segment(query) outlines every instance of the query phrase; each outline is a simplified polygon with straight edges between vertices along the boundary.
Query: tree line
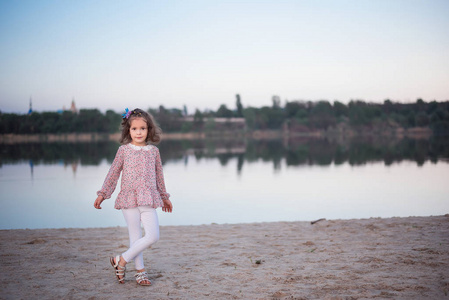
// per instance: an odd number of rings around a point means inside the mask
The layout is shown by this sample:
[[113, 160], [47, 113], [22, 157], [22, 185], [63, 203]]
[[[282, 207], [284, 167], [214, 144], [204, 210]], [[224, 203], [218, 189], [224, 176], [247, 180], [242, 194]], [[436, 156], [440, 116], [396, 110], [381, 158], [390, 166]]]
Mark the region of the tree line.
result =
[[[287, 101], [282, 105], [279, 96], [272, 96], [272, 105], [260, 107], [243, 107], [240, 95], [237, 94], [235, 108], [229, 108], [223, 103], [216, 111], [210, 110], [201, 111], [196, 109], [194, 113], [189, 115], [185, 106], [181, 109], [177, 108], [166, 108], [162, 105], [157, 108], [147, 109], [155, 118], [165, 132], [205, 132], [223, 129], [217, 126], [214, 118], [244, 118], [246, 130], [260, 130], [290, 128], [302, 128], [308, 130], [327, 130], [343, 124], [355, 129], [430, 127], [435, 135], [449, 135], [449, 101], [441, 102], [433, 101], [429, 102], [419, 99], [413, 103], [398, 103], [387, 99], [382, 103], [373, 103], [355, 99], [347, 104], [338, 101], [330, 102], [326, 100], [318, 101]], [[0, 112], [0, 134], [9, 134], [73, 133], [90, 132], [111, 133], [119, 131], [121, 114], [108, 109], [104, 114], [97, 109], [81, 109], [77, 114], [70, 111], [56, 112], [35, 112], [24, 115]]]
[[55, 112], [33, 112], [29, 114], [0, 113], [0, 133], [5, 134], [11, 133], [16, 134], [35, 134], [58, 133], [74, 133], [97, 132], [112, 133], [118, 131], [121, 120], [121, 115], [109, 109], [104, 115], [97, 109], [81, 109], [78, 114], [71, 111]]

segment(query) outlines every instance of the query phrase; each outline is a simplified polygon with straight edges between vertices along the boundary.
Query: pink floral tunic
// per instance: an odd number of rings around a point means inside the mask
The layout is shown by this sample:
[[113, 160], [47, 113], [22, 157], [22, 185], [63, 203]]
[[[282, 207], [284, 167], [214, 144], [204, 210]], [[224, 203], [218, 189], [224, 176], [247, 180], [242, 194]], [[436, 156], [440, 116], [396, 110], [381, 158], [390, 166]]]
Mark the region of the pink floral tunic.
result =
[[166, 192], [160, 155], [158, 148], [152, 145], [138, 146], [130, 144], [126, 144], [119, 147], [115, 158], [112, 164], [101, 189], [96, 194], [102, 196], [106, 199], [110, 198], [116, 187], [121, 171], [122, 173], [121, 186], [121, 190], [117, 197], [115, 204], [115, 209], [131, 208], [144, 205], [148, 205], [154, 208], [163, 207], [163, 200], [168, 199], [170, 195]]

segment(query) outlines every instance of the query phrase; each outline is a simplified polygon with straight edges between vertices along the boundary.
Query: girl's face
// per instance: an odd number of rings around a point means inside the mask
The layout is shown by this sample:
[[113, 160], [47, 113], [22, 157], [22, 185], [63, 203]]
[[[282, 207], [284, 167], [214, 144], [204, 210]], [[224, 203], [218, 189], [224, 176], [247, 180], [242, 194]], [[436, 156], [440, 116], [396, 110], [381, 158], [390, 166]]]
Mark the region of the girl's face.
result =
[[146, 140], [148, 133], [148, 126], [144, 119], [142, 118], [136, 118], [131, 121], [130, 128], [130, 134], [132, 141], [131, 143], [138, 146], [142, 146], [146, 145]]

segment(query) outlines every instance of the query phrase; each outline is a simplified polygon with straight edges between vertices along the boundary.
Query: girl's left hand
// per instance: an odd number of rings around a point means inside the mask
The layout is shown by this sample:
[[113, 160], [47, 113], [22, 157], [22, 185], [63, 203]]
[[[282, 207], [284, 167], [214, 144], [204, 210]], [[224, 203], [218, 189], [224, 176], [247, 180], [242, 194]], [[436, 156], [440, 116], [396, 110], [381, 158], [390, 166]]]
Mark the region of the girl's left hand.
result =
[[94, 203], [94, 207], [97, 209], [101, 209], [101, 205], [100, 207], [101, 204], [104, 200], [103, 196], [98, 196], [95, 201]]
[[164, 207], [163, 205], [162, 209], [164, 212], [168, 212], [171, 213], [173, 209], [173, 206], [170, 200], [168, 199], [164, 200], [163, 199]]

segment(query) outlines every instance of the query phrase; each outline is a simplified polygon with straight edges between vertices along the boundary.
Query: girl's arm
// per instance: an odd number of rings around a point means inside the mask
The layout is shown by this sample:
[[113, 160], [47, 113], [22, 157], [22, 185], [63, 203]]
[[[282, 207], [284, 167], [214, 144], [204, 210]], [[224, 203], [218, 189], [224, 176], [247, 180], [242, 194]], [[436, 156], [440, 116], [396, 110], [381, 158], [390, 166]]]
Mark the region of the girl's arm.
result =
[[[114, 160], [106, 177], [102, 187], [97, 193], [98, 197], [96, 202], [99, 201], [100, 203], [105, 199], [109, 199], [116, 188], [117, 182], [120, 176], [120, 172], [121, 172], [123, 168], [124, 156], [124, 151], [122, 146], [118, 150]], [[98, 199], [102, 196], [103, 200]]]
[[168, 212], [172, 212], [172, 208], [173, 208], [171, 201], [169, 200], [170, 194], [166, 192], [166, 190], [163, 172], [161, 159], [160, 154], [158, 148], [156, 148], [156, 177], [157, 189], [160, 194], [162, 199], [164, 203], [164, 207], [162, 209], [163, 211]]

